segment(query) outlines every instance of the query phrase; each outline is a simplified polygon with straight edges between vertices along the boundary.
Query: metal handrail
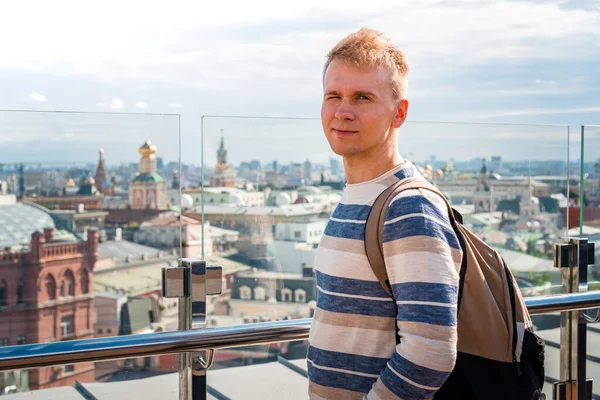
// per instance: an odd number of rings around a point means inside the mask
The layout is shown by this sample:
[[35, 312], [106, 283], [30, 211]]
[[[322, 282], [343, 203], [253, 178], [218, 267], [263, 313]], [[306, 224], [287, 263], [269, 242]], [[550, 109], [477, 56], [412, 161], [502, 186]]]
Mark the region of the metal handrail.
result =
[[[92, 362], [107, 360], [150, 356], [211, 349], [215, 349], [307, 339], [312, 319], [307, 318], [293, 320], [230, 326], [205, 329], [130, 335], [100, 338], [4, 347], [0, 348], [0, 371], [19, 369], [36, 368], [67, 363]], [[600, 307], [600, 290], [580, 293], [525, 298], [525, 302], [531, 314], [541, 314], [560, 311], [570, 311], [585, 310]]]

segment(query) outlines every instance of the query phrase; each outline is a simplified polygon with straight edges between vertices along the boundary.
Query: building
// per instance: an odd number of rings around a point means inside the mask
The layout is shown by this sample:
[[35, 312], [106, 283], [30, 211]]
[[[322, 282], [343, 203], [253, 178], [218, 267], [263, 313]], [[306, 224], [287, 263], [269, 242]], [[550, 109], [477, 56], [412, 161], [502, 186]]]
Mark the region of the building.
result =
[[239, 237], [239, 232], [211, 226], [209, 221], [204, 221], [204, 233], [201, 220], [173, 212], [166, 212], [142, 224], [134, 235], [134, 242], [163, 249], [178, 248], [182, 245], [183, 257], [202, 258], [203, 232], [204, 234], [204, 256], [209, 256], [217, 252], [227, 251], [234, 247]]
[[[17, 204], [0, 207], [0, 239], [3, 249], [0, 253], [0, 346], [90, 338], [94, 337], [94, 306], [92, 290], [94, 266], [98, 257], [98, 233], [95, 229], [87, 232], [87, 241], [78, 240], [73, 234], [55, 229], [54, 221], [44, 209], [36, 205]], [[79, 363], [17, 372], [0, 372], [0, 393], [7, 384], [12, 383], [20, 390], [27, 390], [72, 385], [76, 382], [93, 382], [95, 378], [94, 363]], [[24, 242], [25, 233], [29, 236], [28, 244]]]
[[[204, 187], [204, 196], [202, 195], [202, 188], [190, 188], [181, 190], [181, 194], [190, 196], [194, 206], [200, 206], [202, 203], [202, 196], [205, 204], [229, 205], [228, 204], [248, 206], [253, 207], [264, 206], [266, 194], [261, 191], [251, 191], [230, 187]], [[176, 205], [181, 203], [179, 190], [168, 190], [168, 199], [171, 205]]]
[[227, 160], [227, 151], [225, 148], [224, 142], [223, 131], [221, 131], [221, 139], [220, 146], [217, 152], [217, 160], [214, 172], [210, 182], [210, 186], [217, 187], [236, 187], [236, 175]]
[[160, 210], [168, 208], [165, 181], [157, 172], [156, 158], [155, 155], [157, 149], [148, 138], [143, 145], [138, 150], [141, 155], [139, 163], [139, 170], [132, 182], [129, 188], [129, 201], [132, 209], [156, 209]]
[[102, 197], [94, 195], [86, 196], [79, 196], [75, 194], [71, 196], [41, 197], [30, 197], [24, 198], [24, 201], [38, 204], [48, 209], [55, 210], [59, 209], [66, 210], [76, 210], [81, 204], [87, 210], [101, 210]]
[[325, 228], [326, 223], [324, 219], [319, 221], [315, 221], [303, 223], [281, 223], [274, 225], [275, 233], [275, 240], [286, 241], [301, 242], [311, 244], [318, 244]]
[[231, 314], [234, 318], [235, 323], [244, 323], [292, 318], [311, 317], [316, 303], [316, 286], [314, 268], [305, 265], [302, 273], [285, 273], [256, 270], [238, 273], [235, 278], [231, 294], [230, 304]]

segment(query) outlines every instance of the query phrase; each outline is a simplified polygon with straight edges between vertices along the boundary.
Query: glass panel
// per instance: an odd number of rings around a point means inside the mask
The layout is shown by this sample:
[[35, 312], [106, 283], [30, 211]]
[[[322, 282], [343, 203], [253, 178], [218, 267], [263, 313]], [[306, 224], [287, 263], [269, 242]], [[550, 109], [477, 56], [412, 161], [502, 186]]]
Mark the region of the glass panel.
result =
[[[0, 111], [0, 269], [0, 344], [9, 346], [170, 330], [177, 330], [177, 300], [161, 298], [161, 266], [176, 265], [180, 252], [180, 209], [177, 196], [168, 196], [179, 187], [179, 115]], [[26, 371], [0, 371], [0, 393], [73, 385], [76, 380], [83, 383], [114, 381], [163, 374], [177, 369], [172, 355], [145, 359], [57, 366]]]
[[[307, 398], [308, 383], [306, 354], [307, 348], [307, 341], [295, 341], [293, 342], [282, 342], [265, 345], [246, 346], [234, 349], [219, 350], [215, 352], [215, 361], [207, 376], [207, 391], [218, 398], [241, 399], [262, 399], [266, 400], [285, 399], [298, 400]], [[231, 382], [236, 382], [232, 386]]]
[[[208, 316], [209, 327], [312, 316], [316, 298], [313, 269], [315, 253], [328, 219], [340, 200], [345, 186], [345, 178], [342, 160], [332, 152], [323, 134], [320, 120], [311, 119], [204, 117], [202, 127], [204, 145], [202, 155], [184, 149], [183, 159], [203, 166], [204, 191], [200, 181], [182, 189], [191, 206], [186, 214], [205, 221], [207, 226], [204, 251], [207, 262], [225, 265], [224, 294], [212, 298]], [[552, 245], [567, 233], [568, 188], [577, 184], [577, 170], [569, 174], [569, 136], [567, 127], [496, 124], [461, 124], [408, 122], [399, 130], [400, 153], [415, 164], [420, 173], [440, 188], [465, 218], [465, 225], [501, 253], [516, 276], [522, 293], [528, 296], [560, 292], [560, 274], [553, 268]], [[558, 315], [534, 316], [536, 328], [553, 336], [559, 325]], [[548, 377], [558, 378], [558, 354], [549, 356]], [[223, 357], [222, 363], [243, 364], [246, 360], [226, 361], [230, 353], [216, 352]], [[201, 145], [196, 137], [191, 149]]]
[[[583, 138], [581, 152], [582, 165], [580, 178], [583, 183], [583, 197], [580, 192], [578, 198], [582, 198], [578, 208], [579, 213], [578, 230], [577, 234], [595, 243], [596, 253], [596, 263], [588, 268], [588, 290], [600, 290], [600, 237], [600, 126], [588, 126], [582, 127]], [[596, 382], [600, 380], [600, 339], [600, 330], [597, 324], [589, 324], [588, 329], [588, 359], [587, 364], [588, 376]], [[594, 394], [600, 397], [600, 389], [597, 385], [593, 385]], [[596, 310], [589, 310], [589, 314], [594, 315]]]
[[[581, 179], [583, 183], [583, 202], [583, 206], [578, 206], [579, 216], [579, 221], [577, 221], [578, 230], [578, 234], [595, 243], [597, 251], [600, 252], [600, 141], [600, 126], [584, 126], [582, 130], [584, 137], [582, 148], [583, 164]], [[590, 267], [588, 279], [590, 283], [590, 290], [600, 290], [600, 269], [595, 265]], [[577, 197], [581, 197], [580, 193]]]

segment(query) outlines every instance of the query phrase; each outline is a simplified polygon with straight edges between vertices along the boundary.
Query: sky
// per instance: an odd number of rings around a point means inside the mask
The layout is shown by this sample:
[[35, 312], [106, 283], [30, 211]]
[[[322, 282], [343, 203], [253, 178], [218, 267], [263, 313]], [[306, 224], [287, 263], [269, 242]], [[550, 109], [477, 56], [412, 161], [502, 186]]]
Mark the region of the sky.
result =
[[[600, 123], [600, 3], [592, 0], [542, 0], [534, 2], [501, 0], [440, 0], [300, 1], [206, 2], [175, 0], [170, 2], [126, 1], [21, 1], [4, 4], [0, 21], [0, 110], [13, 110], [101, 112], [106, 114], [52, 114], [0, 112], [0, 162], [35, 161], [96, 161], [98, 148], [103, 146], [107, 163], [136, 162], [138, 146], [149, 136], [166, 160], [178, 160], [192, 164], [213, 163], [222, 128], [232, 162], [255, 159], [300, 162], [308, 158], [321, 162], [333, 156], [322, 135], [319, 119], [322, 68], [326, 52], [342, 37], [363, 25], [380, 30], [405, 52], [410, 64], [408, 123], [400, 129], [400, 152], [421, 159], [428, 157], [466, 159], [497, 154], [506, 159], [566, 159], [568, 144], [573, 158], [577, 156], [579, 125]], [[282, 119], [249, 119], [213, 118], [201, 116], [216, 115], [286, 118]], [[204, 152], [200, 133], [204, 132]], [[114, 113], [140, 113], [131, 116]]]

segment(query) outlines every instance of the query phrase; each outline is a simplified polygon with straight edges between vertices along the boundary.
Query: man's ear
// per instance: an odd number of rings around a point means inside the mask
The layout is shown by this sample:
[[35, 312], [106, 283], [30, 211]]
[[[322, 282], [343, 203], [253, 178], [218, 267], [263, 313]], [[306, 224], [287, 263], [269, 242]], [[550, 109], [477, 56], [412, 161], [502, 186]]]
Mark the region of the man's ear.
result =
[[398, 103], [396, 115], [395, 115], [393, 123], [394, 128], [398, 128], [403, 124], [406, 119], [408, 110], [409, 103], [408, 100], [404, 99]]

